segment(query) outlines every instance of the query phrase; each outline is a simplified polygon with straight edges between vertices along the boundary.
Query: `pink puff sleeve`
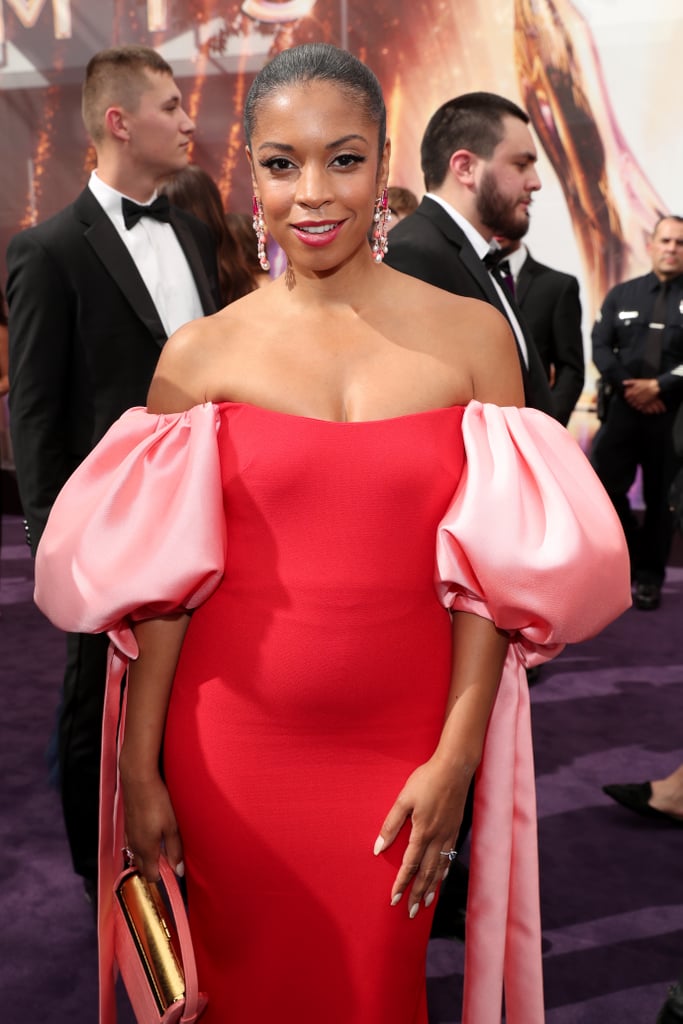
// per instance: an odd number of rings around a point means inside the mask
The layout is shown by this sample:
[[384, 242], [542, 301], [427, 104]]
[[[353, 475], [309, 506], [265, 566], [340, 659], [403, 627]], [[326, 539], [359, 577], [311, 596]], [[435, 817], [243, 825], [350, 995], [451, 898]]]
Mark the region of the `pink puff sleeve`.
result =
[[450, 609], [486, 616], [512, 637], [487, 731], [482, 760], [477, 772], [470, 863], [463, 1024], [500, 1024], [503, 991], [508, 1024], [544, 1024], [535, 790], [529, 693], [524, 667], [558, 654], [564, 644], [593, 636], [631, 604], [629, 559], [621, 526], [607, 496], [580, 448], [562, 426], [536, 410], [498, 407], [471, 402], [462, 419], [465, 465], [457, 491], [437, 531], [437, 588], [442, 601]]
[[62, 489], [52, 510], [37, 551], [35, 601], [55, 626], [70, 632], [107, 632], [124, 656], [135, 658], [138, 650], [130, 623], [198, 606], [216, 589], [223, 575], [226, 533], [217, 438], [219, 423], [217, 407], [207, 403], [179, 414], [153, 415], [140, 408], [129, 410], [115, 423]]
[[101, 1024], [115, 1024], [116, 943], [113, 910], [113, 883], [122, 866], [123, 824], [118, 788], [117, 751], [125, 726], [125, 690], [122, 686], [128, 660], [137, 658], [138, 648], [132, 626], [136, 622], [199, 606], [218, 586], [224, 572], [226, 535], [218, 444], [219, 416], [217, 407], [207, 403], [179, 414], [153, 415], [139, 408], [124, 413], [69, 479], [56, 500], [37, 550], [35, 600], [43, 612], [60, 628], [72, 632], [107, 632], [110, 637], [101, 764], [98, 898], [99, 990]]
[[466, 463], [456, 494], [438, 529], [437, 546], [438, 586], [443, 603], [454, 610], [465, 610], [491, 618], [499, 628], [511, 632], [524, 657], [534, 661], [554, 656], [566, 642], [576, 642], [596, 634], [631, 604], [629, 559], [623, 532], [611, 502], [579, 446], [565, 429], [538, 410], [500, 407], [473, 402], [466, 409], [462, 423]]

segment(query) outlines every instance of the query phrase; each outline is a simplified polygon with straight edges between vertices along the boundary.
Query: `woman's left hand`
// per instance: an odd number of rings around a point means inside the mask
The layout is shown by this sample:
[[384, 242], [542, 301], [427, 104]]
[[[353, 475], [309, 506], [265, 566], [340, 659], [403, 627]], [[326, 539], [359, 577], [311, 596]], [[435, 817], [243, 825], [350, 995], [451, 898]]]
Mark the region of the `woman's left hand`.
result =
[[401, 866], [391, 891], [391, 903], [394, 907], [401, 899], [411, 882], [408, 909], [411, 918], [415, 917], [423, 900], [426, 908], [433, 902], [439, 884], [446, 875], [450, 860], [441, 854], [452, 850], [457, 836], [472, 775], [464, 769], [456, 771], [453, 766], [433, 758], [419, 767], [410, 775], [382, 827], [374, 849], [375, 855], [385, 851], [393, 843], [407, 818], [412, 822], [410, 836]]

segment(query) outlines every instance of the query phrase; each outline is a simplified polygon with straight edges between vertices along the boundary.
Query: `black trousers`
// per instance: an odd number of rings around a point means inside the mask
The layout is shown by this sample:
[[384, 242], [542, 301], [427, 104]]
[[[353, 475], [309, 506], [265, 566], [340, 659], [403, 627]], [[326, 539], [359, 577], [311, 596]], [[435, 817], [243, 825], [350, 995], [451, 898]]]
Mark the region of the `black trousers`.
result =
[[93, 881], [97, 878], [98, 856], [100, 757], [107, 654], [109, 640], [106, 634], [91, 635], [69, 634], [67, 638], [67, 660], [64, 679], [62, 704], [58, 729], [60, 780], [63, 814], [75, 872]]
[[[593, 440], [591, 462], [613, 503], [625, 533], [630, 554], [632, 579], [638, 582], [662, 584], [672, 539], [673, 519], [669, 503], [669, 492], [676, 468], [672, 436], [674, 413], [646, 414], [637, 412], [618, 394], [611, 399], [606, 418]], [[641, 469], [645, 512], [641, 524], [630, 507], [628, 492], [634, 482], [639, 465]]]

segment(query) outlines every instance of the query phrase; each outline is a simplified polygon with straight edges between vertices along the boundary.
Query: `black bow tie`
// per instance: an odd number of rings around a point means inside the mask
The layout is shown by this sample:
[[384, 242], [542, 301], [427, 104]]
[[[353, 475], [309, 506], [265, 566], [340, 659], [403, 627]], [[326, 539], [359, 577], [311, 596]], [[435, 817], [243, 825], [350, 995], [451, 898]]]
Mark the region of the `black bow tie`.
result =
[[487, 270], [495, 269], [504, 257], [503, 249], [499, 248], [494, 250], [489, 250], [484, 256], [482, 260]]
[[141, 217], [147, 216], [166, 223], [170, 222], [170, 205], [167, 195], [163, 194], [157, 197], [150, 205], [140, 205], [133, 201], [126, 198], [122, 198], [122, 210], [125, 226], [127, 230], [131, 228], [138, 222]]

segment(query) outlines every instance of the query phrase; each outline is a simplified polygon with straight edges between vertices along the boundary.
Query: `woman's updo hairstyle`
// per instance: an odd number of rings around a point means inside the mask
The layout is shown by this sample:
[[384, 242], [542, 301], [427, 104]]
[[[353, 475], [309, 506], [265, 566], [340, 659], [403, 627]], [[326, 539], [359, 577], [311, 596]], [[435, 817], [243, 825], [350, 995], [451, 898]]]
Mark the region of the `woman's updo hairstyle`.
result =
[[281, 88], [313, 81], [325, 81], [333, 83], [360, 99], [370, 119], [378, 126], [380, 156], [383, 150], [386, 136], [386, 111], [381, 88], [376, 76], [364, 63], [347, 51], [325, 43], [308, 43], [282, 51], [263, 67], [254, 80], [246, 98], [244, 114], [244, 128], [247, 145], [251, 146], [251, 139], [255, 128], [260, 102]]

